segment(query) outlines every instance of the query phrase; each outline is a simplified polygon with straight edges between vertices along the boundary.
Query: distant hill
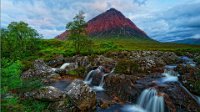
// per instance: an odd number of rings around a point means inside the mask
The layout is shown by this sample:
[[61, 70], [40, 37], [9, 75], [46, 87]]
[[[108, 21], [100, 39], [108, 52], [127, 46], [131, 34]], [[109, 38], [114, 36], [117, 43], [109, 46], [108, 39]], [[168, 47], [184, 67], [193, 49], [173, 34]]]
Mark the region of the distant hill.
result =
[[172, 43], [175, 43], [186, 44], [199, 45], [200, 45], [200, 37], [199, 39], [189, 38], [187, 39], [185, 39], [176, 41], [172, 41]]
[[[87, 26], [86, 31], [88, 32], [89, 36], [94, 37], [128, 37], [142, 39], [150, 39], [145, 32], [138, 28], [131, 20], [127, 18], [119, 11], [113, 8], [111, 8], [105, 12], [95, 17], [87, 22], [88, 25]], [[69, 34], [68, 31], [66, 31], [61, 34], [55, 37], [55, 38], [63, 40], [66, 39], [68, 34]]]

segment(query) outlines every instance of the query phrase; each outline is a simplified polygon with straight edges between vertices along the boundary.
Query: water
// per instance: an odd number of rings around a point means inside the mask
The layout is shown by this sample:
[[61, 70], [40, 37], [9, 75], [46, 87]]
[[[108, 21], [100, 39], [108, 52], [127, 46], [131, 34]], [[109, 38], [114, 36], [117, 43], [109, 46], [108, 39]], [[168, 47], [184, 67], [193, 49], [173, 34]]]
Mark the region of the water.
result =
[[190, 58], [186, 56], [182, 56], [179, 58], [183, 61], [184, 61], [185, 64], [189, 64], [190, 66], [195, 67], [196, 65], [196, 63]]
[[92, 77], [91, 76], [95, 71], [96, 70], [91, 70], [87, 75], [85, 79], [84, 78], [84, 83], [89, 85], [92, 81]]
[[128, 112], [164, 112], [164, 98], [163, 96], [159, 96], [157, 95], [157, 91], [155, 89], [151, 88], [147, 89], [145, 89], [142, 93], [138, 99], [137, 104], [135, 105], [129, 106], [131, 105], [127, 105], [122, 108], [123, 111]]
[[[187, 90], [188, 89], [184, 87], [178, 80], [178, 78], [179, 74], [174, 71], [174, 67], [176, 66], [172, 66], [169, 65], [165, 66], [165, 69], [163, 74], [162, 75], [166, 77], [161, 78], [156, 82], [160, 83], [173, 82], [177, 82], [182, 89], [189, 95], [190, 95], [191, 99], [192, 97], [200, 106], [200, 102], [199, 97], [195, 96], [191, 93], [189, 92], [191, 91]], [[187, 60], [187, 62], [191, 62], [192, 60], [190, 58], [183, 56], [185, 57], [181, 57], [185, 60]]]
[[94, 86], [91, 88], [95, 91], [104, 91], [104, 87], [103, 89], [104, 83], [104, 77], [108, 75], [109, 74], [104, 74], [101, 78], [101, 80], [99, 86]]
[[104, 91], [104, 87], [103, 89], [104, 83], [104, 77], [108, 75], [109, 75], [109, 74], [114, 72], [114, 68], [110, 73], [106, 74], [103, 74], [101, 78], [100, 82], [98, 86], [92, 86], [91, 83], [93, 79], [93, 75], [97, 74], [98, 75], [99, 73], [99, 76], [101, 72], [102, 74], [104, 70], [102, 66], [99, 66], [97, 69], [93, 70], [92, 70], [89, 72], [84, 80], [84, 83], [90, 85], [93, 90], [96, 91]]
[[60, 80], [53, 83], [50, 85], [61, 90], [62, 91], [64, 91], [67, 87], [72, 81], [73, 80], [65, 79], [64, 80]]
[[71, 64], [69, 63], [64, 63], [60, 68], [60, 69], [64, 69]]

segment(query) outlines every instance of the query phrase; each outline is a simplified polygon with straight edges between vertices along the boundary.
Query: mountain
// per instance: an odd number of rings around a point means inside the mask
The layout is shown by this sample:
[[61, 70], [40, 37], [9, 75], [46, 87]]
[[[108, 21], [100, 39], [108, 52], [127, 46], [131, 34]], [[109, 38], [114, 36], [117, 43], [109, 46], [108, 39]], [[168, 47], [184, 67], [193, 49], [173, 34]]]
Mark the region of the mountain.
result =
[[199, 45], [200, 45], [200, 38], [198, 39], [193, 38], [189, 38], [187, 39], [174, 41], [171, 42], [174, 43], [186, 44]]
[[[135, 38], [150, 39], [145, 32], [140, 29], [129, 19], [125, 17], [122, 13], [117, 10], [113, 8], [111, 8], [105, 12], [95, 17], [87, 22], [88, 25], [87, 26], [86, 30], [89, 35], [89, 36], [94, 37], [128, 37]], [[67, 35], [68, 35], [67, 31], [66, 31], [61, 34], [55, 37], [58, 39], [62, 39], [60, 40], [66, 39]]]

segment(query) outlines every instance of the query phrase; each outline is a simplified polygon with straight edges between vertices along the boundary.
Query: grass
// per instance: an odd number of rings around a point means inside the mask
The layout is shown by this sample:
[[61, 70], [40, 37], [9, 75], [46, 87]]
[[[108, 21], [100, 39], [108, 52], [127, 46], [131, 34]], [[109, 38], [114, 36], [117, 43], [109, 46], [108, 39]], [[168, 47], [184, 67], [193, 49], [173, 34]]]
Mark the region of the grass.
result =
[[[120, 38], [94, 38], [93, 40], [92, 51], [88, 52], [88, 51], [81, 50], [81, 55], [97, 55], [107, 53], [107, 52], [118, 51], [127, 50], [125, 51], [144, 50], [154, 50], [167, 51], [171, 51], [175, 52], [179, 55], [185, 55], [186, 52], [200, 52], [200, 46], [196, 45], [175, 44], [173, 43], [160, 43], [155, 41], [147, 40], [142, 39], [142, 40], [135, 39], [131, 39], [125, 38], [124, 39]], [[50, 60], [59, 55], [63, 55], [65, 57], [70, 57], [76, 54], [74, 49], [73, 46], [72, 41], [68, 40], [67, 41], [63, 41], [55, 39], [42, 39], [38, 44], [40, 49], [35, 53], [23, 59], [22, 63], [26, 65], [24, 66], [30, 66], [32, 61], [39, 58], [45, 60], [43, 61], [47, 61]]]

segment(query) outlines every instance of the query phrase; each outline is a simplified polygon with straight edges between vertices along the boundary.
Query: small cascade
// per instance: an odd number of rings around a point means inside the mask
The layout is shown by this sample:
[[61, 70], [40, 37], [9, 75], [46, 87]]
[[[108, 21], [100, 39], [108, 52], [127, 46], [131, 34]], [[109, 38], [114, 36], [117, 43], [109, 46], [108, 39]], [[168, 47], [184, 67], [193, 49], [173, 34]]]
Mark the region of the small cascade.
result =
[[[93, 87], [91, 88], [96, 91], [101, 91], [105, 90], [103, 89], [104, 83], [104, 77], [108, 75], [109, 75], [109, 74], [114, 72], [114, 68], [110, 73], [104, 74], [104, 70], [102, 66], [99, 66], [97, 69], [93, 70], [92, 70], [89, 72], [84, 80], [84, 83], [89, 85]], [[102, 75], [101, 78], [100, 82], [98, 86], [92, 86], [91, 83], [93, 79], [93, 76], [96, 74]], [[103, 73], [103, 75], [101, 74], [98, 73]]]
[[164, 97], [160, 96], [157, 95], [157, 91], [155, 89], [151, 88], [147, 89], [145, 89], [140, 96], [138, 100], [136, 105], [129, 106], [125, 106], [122, 110], [128, 112], [164, 112]]
[[95, 72], [95, 70], [91, 70], [87, 75], [85, 79], [84, 78], [84, 83], [89, 84], [91, 83], [92, 79], [91, 75]]
[[145, 108], [146, 104], [147, 106], [148, 100], [149, 102], [151, 98], [157, 95], [157, 91], [154, 89], [145, 89], [140, 96], [138, 100], [137, 104], [142, 107]]
[[184, 61], [185, 64], [189, 64], [191, 66], [195, 67], [196, 65], [196, 63], [190, 58], [186, 56], [182, 56], [179, 58], [183, 61]]
[[71, 64], [69, 63], [64, 63], [60, 68], [60, 69], [64, 69]]
[[103, 67], [101, 66], [100, 65], [97, 69], [93, 70], [92, 70], [89, 72], [84, 80], [85, 83], [89, 85], [91, 84], [92, 80], [92, 76], [93, 74], [97, 74], [103, 71]]
[[[159, 83], [173, 82], [177, 82], [182, 89], [192, 98], [200, 105], [200, 102], [197, 96], [195, 96], [191, 93], [190, 92], [190, 91], [181, 84], [178, 79], [179, 74], [178, 73], [174, 71], [174, 68], [177, 66], [173, 65], [172, 66], [170, 65], [166, 65], [165, 68], [164, 73], [161, 75], [166, 76], [158, 80]], [[194, 64], [193, 60], [190, 59], [190, 58], [183, 56], [185, 57], [180, 57], [184, 59], [182, 60], [185, 60], [185, 64], [186, 63]]]
[[108, 75], [109, 74], [104, 74], [101, 78], [101, 80], [99, 86], [95, 86], [91, 87], [94, 89], [92, 90], [99, 91], [103, 91], [104, 90], [103, 85], [104, 87], [104, 77]]
[[164, 112], [164, 98], [161, 96], [155, 96], [151, 98], [146, 107], [146, 111], [147, 110], [150, 112]]

